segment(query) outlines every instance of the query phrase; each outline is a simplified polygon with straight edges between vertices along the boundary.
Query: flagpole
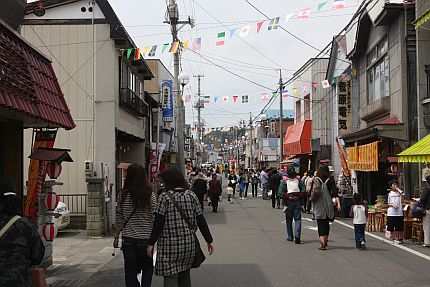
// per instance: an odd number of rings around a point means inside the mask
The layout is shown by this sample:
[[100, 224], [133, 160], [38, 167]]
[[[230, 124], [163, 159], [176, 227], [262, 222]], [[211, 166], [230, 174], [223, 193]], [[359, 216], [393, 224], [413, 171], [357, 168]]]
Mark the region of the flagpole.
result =
[[279, 124], [280, 122], [280, 129], [279, 127], [280, 133], [280, 154], [279, 165], [281, 171], [282, 169], [282, 163], [284, 155], [283, 148], [283, 144], [284, 140], [283, 135], [283, 96], [282, 94], [283, 90], [282, 71], [281, 69], [279, 70], [280, 74], [279, 85], [280, 105], [280, 119]]

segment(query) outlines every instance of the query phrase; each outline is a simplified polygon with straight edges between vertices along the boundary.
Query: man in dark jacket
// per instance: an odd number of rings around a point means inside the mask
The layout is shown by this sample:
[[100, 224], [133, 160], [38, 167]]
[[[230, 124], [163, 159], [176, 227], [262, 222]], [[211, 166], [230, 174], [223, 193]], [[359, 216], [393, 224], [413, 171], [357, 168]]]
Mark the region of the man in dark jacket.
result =
[[272, 200], [272, 208], [275, 208], [275, 202], [277, 207], [279, 210], [280, 208], [280, 197], [278, 196], [277, 195], [280, 183], [282, 179], [282, 175], [278, 172], [276, 168], [273, 168], [273, 169], [270, 176], [268, 186], [269, 184], [269, 190], [273, 191], [272, 192], [271, 198]]
[[222, 189], [220, 181], [218, 179], [216, 174], [214, 174], [212, 175], [212, 179], [213, 180], [209, 181], [209, 195], [211, 199], [213, 210], [214, 213], [217, 213], [218, 204], [219, 198], [220, 197], [222, 193]]
[[[31, 272], [31, 267], [40, 264], [44, 256], [45, 248], [37, 229], [26, 219], [19, 216], [17, 220], [0, 236], [0, 286], [29, 287], [33, 286]], [[22, 200], [16, 196], [13, 185], [9, 179], [4, 178], [0, 178], [0, 231], [4, 228], [10, 220], [21, 214], [22, 206]]]
[[204, 207], [204, 197], [207, 192], [207, 183], [202, 173], [198, 173], [198, 174], [193, 184], [192, 189], [196, 195], [201, 205], [203, 211]]

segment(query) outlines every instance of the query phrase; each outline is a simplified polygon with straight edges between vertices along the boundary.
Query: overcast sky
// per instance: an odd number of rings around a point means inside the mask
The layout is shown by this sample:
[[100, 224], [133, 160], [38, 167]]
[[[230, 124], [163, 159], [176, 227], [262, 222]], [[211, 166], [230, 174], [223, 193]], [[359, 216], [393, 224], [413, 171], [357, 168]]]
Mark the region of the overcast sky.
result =
[[[195, 19], [197, 25], [193, 30], [188, 26], [182, 28], [180, 35], [182, 41], [199, 37], [203, 38], [201, 55], [221, 66], [247, 79], [272, 89], [277, 89], [279, 78], [279, 69], [282, 69], [283, 79], [287, 79], [310, 58], [317, 55], [318, 51], [302, 43], [281, 29], [268, 31], [268, 21], [264, 23], [259, 33], [256, 33], [257, 21], [266, 19], [244, 0], [177, 0], [181, 18], [186, 19], [188, 15]], [[242, 119], [249, 119], [249, 113], [258, 114], [267, 102], [260, 99], [260, 94], [266, 92], [270, 94], [270, 90], [260, 87], [235, 76], [203, 59], [193, 52], [187, 51], [182, 56], [182, 70], [193, 77], [184, 94], [192, 94], [194, 100], [197, 93], [197, 79], [192, 75], [205, 74], [202, 83], [202, 91], [204, 95], [219, 96], [219, 102], [206, 105], [203, 112], [207, 128], [236, 125]], [[279, 17], [285, 18], [287, 14], [297, 12], [310, 7], [312, 12], [309, 19], [292, 19], [286, 24], [283, 18], [279, 23], [286, 29], [311, 45], [320, 49], [326, 46], [331, 40], [349, 21], [357, 8], [357, 0], [345, 0], [346, 9], [331, 10], [332, 0], [248, 0], [270, 18]], [[109, 0], [123, 24], [138, 46], [160, 45], [171, 41], [170, 29], [168, 25], [163, 23], [166, 11], [166, 0], [149, 1], [135, 0]], [[237, 32], [246, 25], [251, 25], [251, 31], [247, 37], [237, 37], [229, 38], [229, 29], [238, 28]], [[161, 59], [167, 68], [173, 71], [172, 54], [158, 50], [156, 57]], [[191, 123], [197, 119], [197, 114], [191, 107], [191, 103], [186, 103], [186, 123]], [[215, 46], [216, 33], [226, 31], [226, 42], [224, 46]], [[245, 104], [232, 102], [231, 95], [249, 95], [249, 103]], [[316, 13], [318, 4], [325, 1], [329, 2], [320, 12]], [[293, 109], [292, 99], [285, 99], [284, 107]], [[230, 96], [229, 104], [222, 103], [222, 96]], [[271, 108], [279, 108], [278, 100]]]

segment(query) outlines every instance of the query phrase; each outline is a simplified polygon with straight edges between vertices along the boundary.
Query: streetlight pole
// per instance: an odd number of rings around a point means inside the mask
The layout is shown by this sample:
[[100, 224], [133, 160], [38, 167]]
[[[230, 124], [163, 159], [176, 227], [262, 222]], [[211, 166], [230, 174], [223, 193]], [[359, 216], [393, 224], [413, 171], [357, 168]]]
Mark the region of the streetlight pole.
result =
[[[176, 85], [177, 93], [177, 102], [178, 114], [176, 118], [176, 123], [178, 154], [178, 166], [181, 172], [185, 175], [185, 137], [184, 133], [185, 117], [185, 110], [181, 94], [180, 87], [180, 83], [178, 78], [179, 74], [179, 50], [174, 55], [174, 76]], [[168, 11], [167, 11], [169, 19], [164, 22], [170, 23], [173, 42], [178, 42], [178, 32], [184, 25], [189, 24], [193, 27], [194, 26], [192, 21], [190, 18], [186, 21], [179, 21], [179, 14], [177, 5], [176, 0], [169, 0]], [[178, 24], [183, 24], [183, 26], [177, 27]]]
[[282, 163], [284, 155], [283, 150], [283, 144], [284, 140], [283, 135], [283, 96], [282, 94], [284, 86], [283, 87], [282, 75], [282, 71], [281, 69], [279, 70], [280, 74], [279, 84], [280, 106], [280, 126], [279, 131], [280, 129], [280, 153], [279, 166], [282, 171]]
[[250, 164], [250, 168], [253, 169], [253, 127], [252, 114], [251, 112], [249, 113], [250, 117], [249, 123], [250, 127], [250, 157], [251, 155]]

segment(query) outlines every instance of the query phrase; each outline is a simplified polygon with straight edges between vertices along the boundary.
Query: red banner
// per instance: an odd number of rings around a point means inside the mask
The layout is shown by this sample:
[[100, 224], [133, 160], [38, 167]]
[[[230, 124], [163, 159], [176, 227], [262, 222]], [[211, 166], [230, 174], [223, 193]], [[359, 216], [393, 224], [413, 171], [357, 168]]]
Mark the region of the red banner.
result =
[[[37, 160], [30, 160], [29, 168], [28, 173], [28, 178], [27, 195], [24, 207], [24, 215], [33, 222], [36, 218], [36, 203], [42, 192], [47, 171], [46, 170], [46, 162]], [[32, 151], [33, 150], [40, 147], [51, 148], [54, 146], [57, 131], [36, 131], [35, 138]]]

